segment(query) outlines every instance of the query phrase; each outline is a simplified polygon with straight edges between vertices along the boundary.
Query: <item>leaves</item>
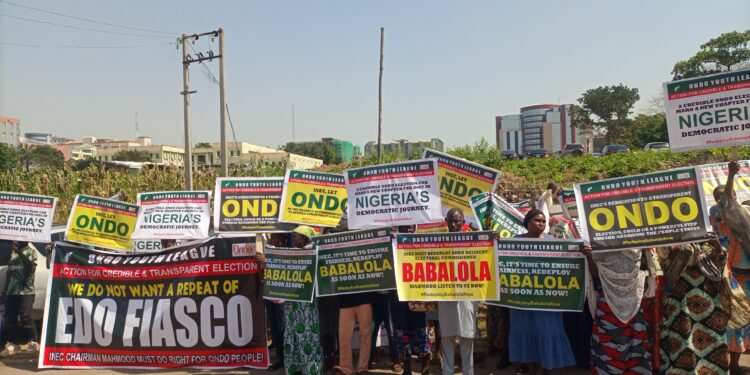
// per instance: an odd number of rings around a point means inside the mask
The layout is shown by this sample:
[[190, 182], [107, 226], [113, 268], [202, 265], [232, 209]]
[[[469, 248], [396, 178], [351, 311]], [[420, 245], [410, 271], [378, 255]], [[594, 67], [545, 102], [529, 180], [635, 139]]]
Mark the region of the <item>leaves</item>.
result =
[[578, 120], [585, 125], [591, 125], [597, 130], [601, 132], [606, 132], [607, 143], [621, 143], [630, 122], [628, 118], [634, 105], [640, 98], [637, 88], [631, 88], [620, 84], [615, 86], [603, 86], [588, 90], [578, 99], [579, 106], [574, 107], [573, 112], [574, 120]]
[[722, 34], [717, 37], [712, 39], [700, 46], [701, 49], [693, 56], [685, 60], [679, 61], [675, 64], [672, 72], [674, 80], [689, 78], [730, 70], [750, 61], [750, 51], [747, 47], [750, 40], [750, 29], [743, 32], [734, 31]]

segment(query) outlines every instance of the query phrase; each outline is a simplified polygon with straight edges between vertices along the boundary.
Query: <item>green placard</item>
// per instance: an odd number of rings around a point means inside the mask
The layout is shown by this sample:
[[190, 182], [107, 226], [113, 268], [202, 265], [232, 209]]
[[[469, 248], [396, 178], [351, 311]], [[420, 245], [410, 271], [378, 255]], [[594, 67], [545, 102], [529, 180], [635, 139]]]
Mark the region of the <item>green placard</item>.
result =
[[514, 207], [501, 197], [493, 193], [483, 193], [472, 197], [470, 202], [475, 216], [478, 218], [482, 230], [491, 230], [499, 232], [501, 238], [510, 238], [527, 232], [523, 225], [523, 215]]
[[575, 191], [583, 239], [596, 251], [656, 247], [704, 240], [707, 236], [709, 222], [701, 183], [695, 168], [691, 167], [591, 182], [576, 184]]
[[394, 289], [396, 285], [390, 228], [375, 229], [349, 232], [313, 237], [313, 243], [317, 249], [318, 259], [318, 267], [316, 288], [318, 296], [325, 296]]
[[499, 240], [497, 249], [499, 274], [500, 300], [487, 303], [520, 309], [556, 311], [582, 311], [584, 303], [586, 287], [585, 283], [586, 257], [580, 252], [583, 242], [516, 238]]
[[314, 250], [290, 248], [267, 248], [264, 253], [265, 257], [264, 283], [263, 295], [264, 299], [304, 302], [311, 302], [313, 297], [316, 266], [316, 256]]

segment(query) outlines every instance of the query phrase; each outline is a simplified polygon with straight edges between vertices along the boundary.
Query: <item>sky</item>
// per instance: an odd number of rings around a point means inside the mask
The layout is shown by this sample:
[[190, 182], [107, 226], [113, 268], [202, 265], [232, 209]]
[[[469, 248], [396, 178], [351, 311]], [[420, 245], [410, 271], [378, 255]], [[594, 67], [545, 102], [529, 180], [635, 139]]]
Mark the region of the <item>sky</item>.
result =
[[[184, 145], [181, 51], [174, 44], [181, 33], [192, 34], [224, 28], [227, 105], [237, 140], [275, 148], [293, 139], [303, 142], [330, 136], [360, 144], [377, 140], [380, 28], [385, 27], [383, 94], [383, 140], [441, 138], [448, 148], [477, 142], [483, 137], [493, 144], [495, 116], [517, 114], [522, 106], [544, 103], [573, 103], [587, 90], [600, 86], [621, 84], [638, 89], [642, 99], [636, 106], [635, 113], [647, 109], [649, 99], [659, 96], [675, 62], [695, 55], [701, 44], [723, 33], [750, 29], [750, 1], [728, 1], [492, 1], [289, 1], [15, 0], [0, 0], [0, 116], [21, 118], [21, 132], [48, 132], [61, 137], [135, 138], [137, 134], [151, 136], [155, 144]], [[191, 109], [192, 143], [220, 141], [219, 90], [208, 75], [219, 76], [219, 61], [190, 65]], [[218, 51], [218, 42], [201, 37], [193, 47], [196, 51]], [[49, 13], [49, 11], [99, 22], [95, 23]], [[56, 26], [51, 23], [89, 29], [83, 30]], [[15, 4], [42, 9], [46, 12], [20, 7]], [[228, 128], [228, 141], [235, 139]], [[76, 48], [72, 46], [117, 48]]]

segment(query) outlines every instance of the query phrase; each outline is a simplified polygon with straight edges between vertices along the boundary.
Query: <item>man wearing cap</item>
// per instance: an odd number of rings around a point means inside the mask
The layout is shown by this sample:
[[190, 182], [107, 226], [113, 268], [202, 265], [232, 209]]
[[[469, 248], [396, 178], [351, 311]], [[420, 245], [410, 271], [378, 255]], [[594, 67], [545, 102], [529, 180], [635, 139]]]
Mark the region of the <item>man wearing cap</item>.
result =
[[[463, 375], [473, 375], [473, 357], [474, 339], [477, 334], [476, 318], [479, 304], [475, 301], [440, 301], [438, 305], [438, 315], [440, 323], [440, 332], [442, 339], [443, 375], [454, 375], [455, 342], [458, 337], [460, 341], [461, 363]], [[447, 212], [445, 220], [447, 224], [449, 232], [469, 231], [465, 227], [464, 213], [458, 208], [452, 208]]]

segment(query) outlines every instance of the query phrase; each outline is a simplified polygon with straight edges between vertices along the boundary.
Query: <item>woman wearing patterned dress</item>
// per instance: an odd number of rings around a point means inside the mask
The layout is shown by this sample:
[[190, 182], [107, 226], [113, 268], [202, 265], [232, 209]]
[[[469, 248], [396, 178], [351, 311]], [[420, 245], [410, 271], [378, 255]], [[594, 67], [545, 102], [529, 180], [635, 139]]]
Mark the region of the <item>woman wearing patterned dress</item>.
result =
[[648, 324], [641, 306], [647, 272], [641, 270], [641, 250], [622, 250], [618, 251], [594, 253], [586, 250], [597, 298], [591, 342], [591, 373], [599, 375], [622, 374], [652, 374], [651, 353], [651, 343], [648, 337]]
[[[286, 375], [317, 375], [322, 374], [323, 362], [323, 356], [320, 338], [320, 327], [319, 323], [317, 302], [314, 298], [311, 303], [295, 302], [284, 302], [284, 309], [286, 323], [284, 333], [284, 365]], [[310, 226], [299, 226], [292, 232], [292, 246], [298, 248], [309, 248], [311, 244], [311, 237], [316, 233]]]
[[[736, 199], [736, 195], [733, 188], [735, 175], [740, 171], [740, 165], [734, 161], [729, 163], [729, 172], [726, 185], [717, 187], [712, 193], [717, 204], [711, 207], [709, 211], [710, 220], [714, 230], [718, 234], [721, 245], [727, 249], [728, 255], [728, 263], [730, 267], [732, 293], [750, 295], [750, 244], [743, 245], [738, 236], [747, 236], [750, 229], [737, 224], [737, 220], [733, 220], [741, 207]], [[733, 372], [739, 372], [739, 356], [750, 348], [750, 326], [741, 327], [733, 327], [729, 326], [726, 331], [731, 361], [730, 366]]]
[[728, 374], [730, 366], [726, 332], [729, 315], [723, 308], [721, 299], [722, 271], [726, 263], [726, 255], [717, 238], [702, 244], [690, 244], [673, 247], [662, 266], [665, 271], [665, 280], [667, 284], [663, 307], [664, 314], [661, 332], [661, 372], [666, 375], [709, 374]]

